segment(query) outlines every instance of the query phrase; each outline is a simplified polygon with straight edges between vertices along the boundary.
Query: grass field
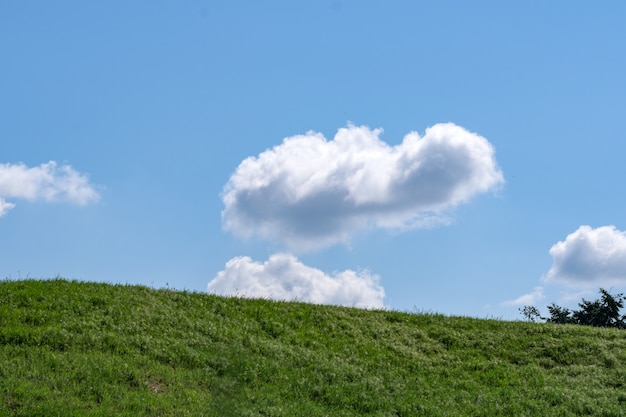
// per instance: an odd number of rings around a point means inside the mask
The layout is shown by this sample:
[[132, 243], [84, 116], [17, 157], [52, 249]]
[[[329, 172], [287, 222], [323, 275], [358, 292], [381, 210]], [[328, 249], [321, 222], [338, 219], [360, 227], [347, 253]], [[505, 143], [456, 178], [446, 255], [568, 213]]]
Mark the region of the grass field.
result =
[[263, 300], [251, 300], [140, 287], [54, 280], [0, 281], [0, 416], [443, 416], [626, 416], [626, 332], [613, 329], [498, 321], [437, 315], [365, 310]]

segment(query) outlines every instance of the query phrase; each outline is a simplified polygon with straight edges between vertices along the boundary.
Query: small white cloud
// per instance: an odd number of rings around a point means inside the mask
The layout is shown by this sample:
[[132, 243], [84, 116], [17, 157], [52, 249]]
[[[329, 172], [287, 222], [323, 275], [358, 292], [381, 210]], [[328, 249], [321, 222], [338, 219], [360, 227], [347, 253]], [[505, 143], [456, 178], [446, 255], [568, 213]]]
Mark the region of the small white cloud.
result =
[[626, 284], [626, 233], [619, 230], [613, 225], [594, 228], [584, 225], [566, 237], [565, 241], [559, 241], [548, 251], [553, 258], [553, 265], [544, 278], [545, 282], [563, 284], [576, 287], [583, 287], [605, 285], [615, 285]]
[[65, 201], [80, 205], [84, 205], [99, 200], [99, 195], [90, 184], [87, 176], [76, 171], [69, 165], [58, 166], [56, 162], [50, 161], [39, 166], [30, 168], [23, 164], [0, 164], [0, 216], [5, 214], [16, 205], [5, 199], [22, 199], [30, 201], [40, 200], [47, 201]]
[[312, 132], [284, 139], [283, 143], [254, 157], [247, 158], [239, 165], [225, 186], [222, 196], [225, 207], [221, 214], [224, 228], [241, 237], [256, 236], [285, 244], [291, 249], [308, 250], [348, 241], [354, 233], [371, 228], [398, 229], [433, 226], [451, 222], [444, 212], [478, 194], [491, 190], [505, 182], [496, 162], [493, 146], [484, 138], [451, 123], [429, 127], [422, 138], [415, 131], [407, 134], [400, 145], [391, 146], [378, 139], [383, 130], [351, 125], [339, 130], [333, 140], [328, 141], [319, 133]]
[[4, 216], [6, 213], [15, 207], [15, 204], [7, 202], [7, 201], [1, 198], [0, 199], [0, 217]]
[[320, 304], [328, 304], [364, 308], [384, 308], [383, 300], [386, 292], [379, 283], [380, 278], [366, 271], [357, 272], [348, 270], [327, 275], [322, 271], [303, 264], [293, 255], [286, 253], [273, 254], [265, 263], [254, 262], [248, 257], [235, 257], [227, 262], [224, 270], [208, 283], [208, 292], [228, 296], [238, 296], [252, 298], [264, 298], [277, 300], [298, 301]]
[[530, 305], [530, 306], [534, 305], [539, 301], [543, 299], [544, 297], [543, 287], [537, 285], [531, 293], [525, 294], [521, 296], [514, 300], [509, 300], [502, 303], [503, 305], [508, 306], [525, 306]]

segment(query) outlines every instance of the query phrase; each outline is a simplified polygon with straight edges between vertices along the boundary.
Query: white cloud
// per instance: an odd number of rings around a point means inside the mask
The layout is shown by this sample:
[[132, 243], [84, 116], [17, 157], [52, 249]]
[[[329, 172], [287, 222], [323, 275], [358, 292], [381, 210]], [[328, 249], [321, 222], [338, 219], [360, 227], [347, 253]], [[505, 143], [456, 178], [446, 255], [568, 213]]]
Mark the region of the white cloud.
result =
[[355, 232], [372, 228], [399, 229], [433, 226], [450, 221], [443, 212], [476, 195], [493, 189], [505, 181], [496, 163], [493, 146], [484, 138], [451, 123], [429, 127], [422, 138], [415, 131], [407, 134], [400, 145], [391, 146], [378, 139], [383, 130], [352, 126], [340, 129], [332, 140], [326, 140], [321, 133], [312, 132], [284, 139], [283, 143], [254, 157], [247, 158], [239, 165], [225, 186], [222, 196], [225, 207], [221, 214], [224, 228], [241, 237], [256, 236], [285, 244], [292, 249], [307, 250], [348, 241]]
[[13, 208], [15, 207], [15, 204], [7, 202], [7, 201], [1, 198], [0, 199], [0, 217], [4, 216], [5, 214]]
[[47, 201], [65, 201], [80, 205], [86, 204], [99, 200], [99, 195], [89, 183], [87, 176], [76, 171], [69, 165], [58, 166], [56, 162], [52, 161], [30, 168], [23, 164], [0, 164], [0, 216], [5, 214], [16, 205], [5, 200], [8, 199], [22, 199], [30, 201], [40, 200]]
[[254, 262], [248, 257], [235, 257], [227, 262], [224, 270], [208, 283], [208, 292], [222, 295], [306, 302], [318, 304], [327, 304], [366, 308], [383, 308], [384, 290], [379, 283], [380, 278], [366, 271], [357, 272], [348, 270], [327, 275], [322, 271], [303, 264], [293, 255], [286, 253], [273, 254], [265, 263]]
[[566, 237], [565, 241], [560, 241], [551, 248], [549, 253], [553, 258], [553, 265], [544, 278], [545, 282], [565, 284], [570, 286], [579, 287], [626, 284], [626, 233], [619, 230], [614, 226], [606, 226], [595, 228], [584, 225]]
[[534, 305], [539, 301], [543, 299], [544, 297], [543, 287], [537, 285], [531, 293], [525, 294], [521, 296], [514, 300], [504, 301], [506, 302], [501, 303], [506, 306], [525, 306], [530, 305], [530, 306]]

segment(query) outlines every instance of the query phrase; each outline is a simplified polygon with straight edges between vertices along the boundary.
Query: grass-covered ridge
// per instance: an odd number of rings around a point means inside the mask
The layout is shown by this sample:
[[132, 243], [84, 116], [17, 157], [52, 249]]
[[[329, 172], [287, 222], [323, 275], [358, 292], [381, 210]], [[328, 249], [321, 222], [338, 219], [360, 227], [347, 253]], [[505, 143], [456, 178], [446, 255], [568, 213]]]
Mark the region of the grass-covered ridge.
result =
[[626, 331], [578, 326], [507, 322], [388, 311], [374, 311], [263, 300], [250, 300], [140, 287], [77, 282], [25, 280], [0, 282], [0, 415], [33, 416], [116, 415], [139, 416], [551, 416], [626, 416]]

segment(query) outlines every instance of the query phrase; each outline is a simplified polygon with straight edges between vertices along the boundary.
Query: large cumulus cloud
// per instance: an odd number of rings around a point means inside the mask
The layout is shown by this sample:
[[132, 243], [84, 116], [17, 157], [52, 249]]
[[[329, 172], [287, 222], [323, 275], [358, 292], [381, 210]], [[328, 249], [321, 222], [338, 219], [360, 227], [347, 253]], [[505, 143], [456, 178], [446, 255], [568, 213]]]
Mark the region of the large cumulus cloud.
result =
[[295, 256], [285, 253], [273, 254], [265, 263], [254, 262], [248, 257], [237, 257], [228, 261], [225, 267], [208, 285], [208, 292], [229, 296], [239, 296], [253, 298], [265, 298], [279, 300], [291, 300], [321, 304], [329, 304], [365, 308], [382, 308], [385, 294], [383, 287], [379, 285], [379, 277], [366, 271], [357, 272], [350, 270], [334, 273], [330, 275], [302, 263]]
[[620, 231], [613, 225], [593, 228], [585, 224], [567, 236], [565, 240], [557, 242], [550, 250], [550, 254], [553, 258], [553, 265], [544, 278], [546, 282], [565, 284], [571, 286], [581, 287], [605, 285], [626, 285], [626, 232]]
[[55, 161], [50, 161], [39, 166], [30, 168], [21, 163], [15, 164], [0, 164], [0, 217], [16, 206], [5, 199], [22, 199], [30, 201], [40, 200], [47, 201], [65, 201], [80, 205], [87, 204], [98, 200], [99, 195], [89, 181], [87, 176], [76, 171], [69, 165], [58, 165]]
[[339, 130], [332, 140], [327, 140], [322, 134], [313, 132], [286, 138], [283, 143], [254, 157], [250, 157], [241, 162], [224, 187], [222, 219], [225, 229], [243, 237], [256, 236], [283, 244], [292, 249], [307, 250], [347, 241], [355, 232], [371, 228], [399, 229], [432, 225], [445, 220], [444, 211], [503, 183], [503, 176], [495, 159], [493, 146], [484, 138], [452, 123], [445, 123], [428, 128], [422, 137], [416, 132], [407, 133], [400, 145], [390, 146], [379, 139], [382, 130], [350, 125]]

